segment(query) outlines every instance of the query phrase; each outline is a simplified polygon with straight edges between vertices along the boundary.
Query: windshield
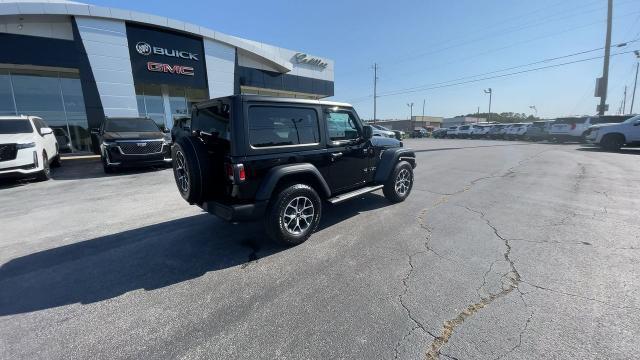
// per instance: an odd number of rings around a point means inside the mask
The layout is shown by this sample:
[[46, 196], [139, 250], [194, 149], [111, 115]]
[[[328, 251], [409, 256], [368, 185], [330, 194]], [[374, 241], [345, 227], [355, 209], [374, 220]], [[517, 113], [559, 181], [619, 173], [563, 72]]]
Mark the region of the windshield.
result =
[[633, 117], [632, 117], [628, 119], [623, 122], [625, 124], [631, 124], [637, 121], [640, 121], [640, 115], [638, 115]]
[[110, 118], [105, 120], [105, 125], [104, 130], [108, 132], [156, 132], [161, 131], [157, 125], [153, 120], [144, 118]]
[[33, 129], [29, 121], [30, 120], [15, 119], [17, 120], [0, 120], [0, 134], [12, 134], [29, 133], [33, 133]]

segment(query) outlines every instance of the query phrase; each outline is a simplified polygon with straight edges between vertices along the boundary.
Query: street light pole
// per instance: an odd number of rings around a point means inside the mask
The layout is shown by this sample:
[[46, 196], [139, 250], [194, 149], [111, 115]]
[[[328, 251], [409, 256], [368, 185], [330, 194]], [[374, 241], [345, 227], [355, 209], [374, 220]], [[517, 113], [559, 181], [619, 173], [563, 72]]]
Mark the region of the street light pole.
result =
[[483, 91], [488, 94], [489, 94], [489, 103], [488, 118], [489, 123], [491, 120], [491, 112], [492, 94], [492, 88], [489, 88]]
[[630, 114], [633, 114], [633, 109], [635, 96], [637, 84], [638, 74], [638, 69], [640, 65], [640, 51], [636, 50], [634, 53], [638, 59], [636, 69], [636, 73], [634, 86], [632, 98], [631, 103]]
[[415, 130], [414, 129], [414, 124], [413, 120], [412, 111], [414, 103], [412, 101], [411, 103], [407, 103], [407, 105], [410, 109], [410, 119], [411, 131]]
[[606, 35], [605, 44], [605, 53], [603, 67], [603, 74], [599, 85], [598, 94], [600, 97], [600, 104], [598, 107], [598, 115], [603, 116], [605, 113], [609, 72], [609, 64], [611, 41], [612, 16], [613, 6], [612, 4], [613, 0], [608, 0], [607, 21]]

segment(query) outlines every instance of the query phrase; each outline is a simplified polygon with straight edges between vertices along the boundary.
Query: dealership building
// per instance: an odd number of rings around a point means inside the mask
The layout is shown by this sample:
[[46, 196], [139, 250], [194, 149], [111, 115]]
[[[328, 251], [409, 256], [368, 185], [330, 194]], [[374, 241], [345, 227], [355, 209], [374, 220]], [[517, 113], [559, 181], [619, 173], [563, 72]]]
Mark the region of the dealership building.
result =
[[150, 117], [162, 127], [171, 128], [176, 117], [189, 115], [191, 104], [211, 98], [236, 94], [258, 94], [313, 99], [332, 96], [334, 92], [334, 63], [330, 59], [232, 36], [198, 25], [154, 15], [120, 9], [102, 7], [64, 0], [0, 1], [0, 115], [26, 114], [40, 116], [52, 127], [61, 129], [70, 137], [73, 150], [79, 152], [95, 150], [97, 144], [91, 138], [90, 129], [98, 127], [105, 117]]

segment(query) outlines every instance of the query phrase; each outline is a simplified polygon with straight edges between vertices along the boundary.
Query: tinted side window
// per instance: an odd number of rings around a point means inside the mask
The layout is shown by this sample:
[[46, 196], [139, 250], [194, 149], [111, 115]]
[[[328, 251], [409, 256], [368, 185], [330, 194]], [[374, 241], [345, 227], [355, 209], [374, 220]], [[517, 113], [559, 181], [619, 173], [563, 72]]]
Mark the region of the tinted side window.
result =
[[250, 106], [248, 112], [249, 124], [249, 136], [250, 144], [254, 147], [261, 147], [280, 146], [304, 144], [314, 144], [319, 143], [319, 132], [317, 112], [313, 109], [293, 107], [259, 106]]
[[331, 141], [351, 140], [359, 138], [359, 133], [355, 118], [348, 112], [330, 111], [327, 116], [327, 124], [329, 137]]

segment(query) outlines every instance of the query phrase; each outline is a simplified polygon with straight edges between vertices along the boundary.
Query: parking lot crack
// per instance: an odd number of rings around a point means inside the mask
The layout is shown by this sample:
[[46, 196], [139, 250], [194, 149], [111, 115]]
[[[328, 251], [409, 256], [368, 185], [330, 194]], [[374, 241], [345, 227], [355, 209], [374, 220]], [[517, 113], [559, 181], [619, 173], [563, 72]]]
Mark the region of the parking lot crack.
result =
[[408, 260], [407, 260], [409, 267], [402, 280], [403, 291], [398, 296], [398, 300], [408, 318], [414, 325], [402, 338], [398, 340], [394, 349], [395, 358], [397, 359], [399, 355], [399, 349], [403, 342], [410, 336], [412, 332], [418, 329], [435, 338], [436, 336], [430, 332], [426, 326], [418, 319], [414, 315], [409, 307], [405, 302], [405, 297], [409, 290], [409, 284], [408, 282], [415, 268], [413, 262], [414, 257], [420, 254], [424, 254], [424, 252], [420, 251], [407, 256]]
[[571, 297], [579, 298], [584, 300], [596, 302], [606, 306], [622, 310], [640, 310], [640, 308], [632, 306], [621, 306], [610, 303], [602, 300], [564, 291], [550, 288], [535, 284], [525, 280], [521, 280], [521, 282], [528, 285], [540, 290], [546, 291], [563, 295]]
[[441, 350], [455, 333], [456, 328], [464, 323], [465, 320], [473, 316], [482, 309], [490, 304], [494, 301], [499, 298], [505, 297], [516, 289], [521, 281], [521, 277], [511, 257], [511, 252], [512, 248], [509, 239], [505, 237], [498, 231], [497, 227], [490, 222], [482, 211], [469, 208], [465, 206], [464, 208], [471, 212], [480, 216], [481, 218], [499, 239], [504, 243], [505, 249], [503, 256], [504, 260], [509, 264], [510, 270], [502, 276], [504, 279], [501, 290], [496, 293], [491, 293], [487, 296], [481, 296], [480, 301], [469, 305], [459, 313], [455, 317], [444, 322], [442, 327], [441, 334], [434, 339], [426, 355], [426, 359], [431, 360], [438, 359], [441, 354]]

